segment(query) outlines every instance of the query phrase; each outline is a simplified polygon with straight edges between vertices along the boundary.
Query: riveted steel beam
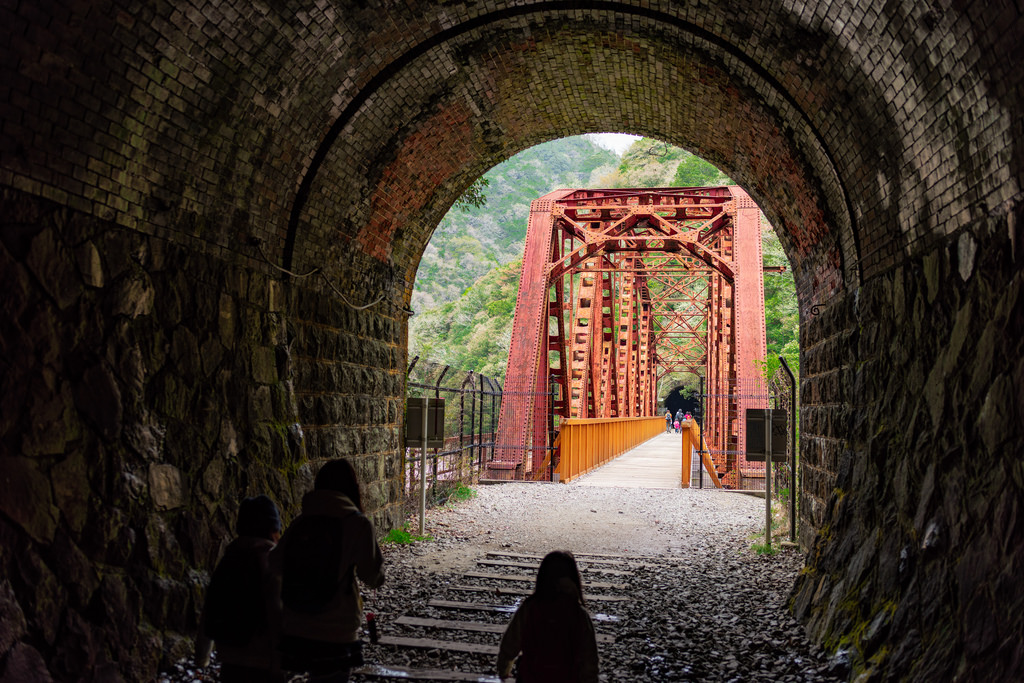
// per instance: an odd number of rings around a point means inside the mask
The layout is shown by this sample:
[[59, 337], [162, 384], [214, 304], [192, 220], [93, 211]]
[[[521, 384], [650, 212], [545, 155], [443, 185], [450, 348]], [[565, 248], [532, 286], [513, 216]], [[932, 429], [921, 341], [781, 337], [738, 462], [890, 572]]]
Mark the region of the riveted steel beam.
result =
[[[705, 431], [713, 452], [736, 453], [745, 446], [739, 411], [758, 399], [736, 396], [738, 386], [757, 382], [755, 361], [765, 357], [762, 271], [760, 265], [760, 215], [751, 199], [738, 187], [564, 190], [544, 196], [532, 204], [497, 439], [499, 445], [489, 475], [496, 479], [523, 478], [542, 465], [555, 436], [548, 432], [548, 410], [560, 420], [652, 416], [658, 411], [658, 386], [682, 371], [705, 375], [709, 395]], [[724, 477], [744, 463], [735, 457], [719, 466]]]

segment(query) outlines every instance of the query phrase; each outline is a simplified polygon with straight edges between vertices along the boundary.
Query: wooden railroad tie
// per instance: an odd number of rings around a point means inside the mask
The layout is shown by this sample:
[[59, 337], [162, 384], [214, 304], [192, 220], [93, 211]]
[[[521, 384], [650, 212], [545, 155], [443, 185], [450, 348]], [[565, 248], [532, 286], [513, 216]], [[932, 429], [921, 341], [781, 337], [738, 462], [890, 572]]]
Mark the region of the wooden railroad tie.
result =
[[[507, 626], [503, 624], [493, 624], [478, 622], [426, 618], [403, 615], [393, 622], [399, 625], [484, 633], [503, 634]], [[597, 634], [597, 643], [615, 643], [614, 636], [603, 634]]]
[[[479, 611], [511, 614], [515, 612], [519, 605], [484, 604], [472, 602], [451, 601], [435, 599], [428, 602], [428, 606], [441, 608]], [[613, 623], [620, 621], [619, 617], [602, 613], [592, 614], [593, 621]]]
[[[489, 593], [498, 596], [502, 595], [525, 596], [533, 595], [533, 589], [528, 589], [509, 587], [498, 588], [483, 586], [456, 585], [448, 587], [448, 590], [464, 592]], [[591, 601], [608, 602], [623, 602], [630, 599], [624, 596], [599, 595], [595, 594], [584, 594], [584, 599], [589, 602]]]
[[455, 670], [420, 669], [401, 666], [373, 664], [368, 664], [353, 670], [352, 673], [381, 678], [393, 678], [405, 680], [444, 681], [454, 681], [476, 683], [502, 683], [497, 676], [470, 672], [463, 672]]
[[[481, 559], [477, 561], [477, 564], [485, 566], [507, 567], [533, 569], [537, 570], [540, 564], [536, 563]], [[602, 567], [580, 567], [581, 573], [593, 572], [621, 576], [631, 576], [634, 572], [609, 569]]]
[[[624, 562], [635, 568], [644, 568], [657, 566], [656, 564], [645, 562], [638, 562], [637, 559], [657, 559], [653, 558], [626, 556], [593, 556], [585, 557], [574, 554], [579, 564], [598, 565], [604, 565], [621, 566]], [[519, 559], [528, 559], [540, 561], [545, 556], [540, 554], [520, 553], [492, 551], [486, 553], [487, 557], [494, 558], [505, 557]], [[607, 559], [617, 557], [621, 559]], [[662, 561], [661, 558], [656, 558]]]
[[471, 643], [424, 638], [384, 635], [378, 638], [378, 645], [386, 645], [404, 647], [442, 650], [496, 656], [500, 647], [496, 645]]
[[[525, 576], [496, 574], [481, 572], [468, 572], [463, 575], [468, 578], [474, 578], [500, 580], [534, 582], [536, 577]], [[625, 589], [629, 587], [625, 584], [616, 584], [600, 582], [588, 582], [584, 581], [582, 586], [590, 588]]]

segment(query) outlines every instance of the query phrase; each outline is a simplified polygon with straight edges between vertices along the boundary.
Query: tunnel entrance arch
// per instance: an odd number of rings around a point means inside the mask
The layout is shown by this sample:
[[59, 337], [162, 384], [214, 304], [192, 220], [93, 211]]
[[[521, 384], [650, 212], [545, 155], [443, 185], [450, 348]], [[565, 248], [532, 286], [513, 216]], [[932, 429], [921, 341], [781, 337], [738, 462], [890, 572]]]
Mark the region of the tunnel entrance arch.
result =
[[[12, 58], [0, 65], [9, 88], [0, 168], [4, 207], [5, 349], [2, 473], [13, 493], [2, 500], [3, 524], [19, 551], [1, 559], [18, 603], [17, 661], [85, 661], [56, 638], [60, 614], [97, 622], [88, 637], [144, 679], [153, 658], [148, 625], [180, 631], [195, 626], [175, 608], [191, 591], [184, 567], [208, 567], [238, 497], [260, 486], [294, 509], [310, 466], [346, 453], [374, 485], [377, 520], [388, 520], [401, 410], [406, 304], [417, 261], [441, 214], [482, 170], [522, 148], [568, 134], [611, 130], [649, 134], [699, 153], [744, 186], [778, 228], [796, 274], [802, 316], [804, 421], [802, 537], [816, 544], [792, 605], [820, 641], [831, 649], [850, 646], [857, 667], [920, 680], [984, 671], [993, 679], [1022, 677], [1018, 643], [1024, 608], [1000, 590], [1021, 563], [1024, 542], [1013, 512], [1023, 490], [1013, 462], [1021, 442], [1020, 247], [1022, 153], [1019, 141], [1021, 12], [1010, 6], [936, 8], [919, 2], [750, 3], [405, 3], [391, 15], [326, 5], [298, 13], [291, 3], [141, 7], [118, 0], [101, 8], [23, 3], [9, 10]], [[132, 619], [116, 630], [92, 616], [101, 575], [103, 595], [121, 596]], [[52, 559], [55, 547], [94, 571], [85, 582]]]
[[701, 401], [699, 389], [685, 385], [679, 385], [671, 390], [666, 396], [664, 400], [664, 408], [674, 416], [680, 411], [696, 416], [701, 412]]

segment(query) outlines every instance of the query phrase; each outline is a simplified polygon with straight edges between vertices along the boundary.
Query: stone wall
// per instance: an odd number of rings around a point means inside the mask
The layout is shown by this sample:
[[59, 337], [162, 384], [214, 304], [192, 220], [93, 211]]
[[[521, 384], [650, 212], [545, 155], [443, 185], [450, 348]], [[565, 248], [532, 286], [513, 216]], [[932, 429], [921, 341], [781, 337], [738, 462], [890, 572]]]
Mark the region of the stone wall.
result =
[[364, 507], [380, 533], [397, 526], [404, 520], [401, 492], [403, 449], [399, 448], [405, 401], [407, 314], [387, 297], [369, 309], [362, 310], [336, 296], [295, 288], [292, 295], [294, 313], [289, 318], [288, 331], [298, 408], [304, 432], [306, 453], [315, 464], [338, 456], [352, 458], [363, 487]]
[[[871, 279], [854, 295], [836, 303], [805, 325], [803, 338], [803, 452], [802, 539], [814, 539], [806, 568], [793, 591], [793, 609], [828, 650], [845, 651], [856, 671], [873, 671], [883, 680], [1021, 680], [1024, 676], [1024, 596], [1018, 586], [1024, 571], [1024, 286], [1024, 253], [1016, 233], [1024, 212], [1020, 203], [975, 224], [927, 254]], [[847, 410], [826, 409], [840, 395], [857, 397]]]
[[[344, 455], [353, 458], [365, 484], [368, 511], [382, 529], [396, 521], [396, 445], [403, 363], [396, 341], [405, 328], [372, 312], [358, 312], [261, 274], [7, 190], [0, 198], [0, 349], [0, 653], [5, 653], [0, 681], [57, 679], [152, 680], [159, 664], [186, 654], [209, 571], [232, 533], [239, 498], [267, 492], [290, 518], [320, 460]], [[283, 312], [294, 301], [294, 319]]]

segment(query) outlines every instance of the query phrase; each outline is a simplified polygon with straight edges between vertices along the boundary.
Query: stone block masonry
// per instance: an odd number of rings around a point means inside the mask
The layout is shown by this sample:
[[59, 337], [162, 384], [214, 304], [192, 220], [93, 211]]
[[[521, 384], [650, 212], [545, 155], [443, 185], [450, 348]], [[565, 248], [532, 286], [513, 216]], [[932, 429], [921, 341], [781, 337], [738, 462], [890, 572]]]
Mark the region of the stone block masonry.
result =
[[307, 456], [313, 464], [342, 456], [352, 458], [364, 487], [364, 504], [377, 529], [385, 531], [401, 524], [401, 467], [391, 466], [390, 461], [399, 457], [400, 424], [404, 414], [405, 351], [400, 341], [405, 339], [405, 315], [387, 308], [359, 310], [338, 298], [295, 286], [293, 290], [294, 314], [288, 324], [289, 343], [295, 370], [295, 395], [303, 421]]
[[[397, 525], [400, 468], [389, 464], [396, 452], [405, 362], [398, 349], [399, 324], [269, 279], [264, 275], [7, 189], [0, 197], [0, 344], [0, 489], [0, 644], [23, 643], [6, 671], [27, 671], [43, 660], [56, 678], [91, 677], [115, 669], [131, 680], [153, 680], [159, 666], [188, 654], [208, 574], [233, 530], [238, 500], [265, 492], [278, 502], [286, 519], [294, 516], [320, 462], [340, 456], [352, 458], [365, 486], [364, 504], [380, 530]], [[279, 290], [286, 301], [271, 305]]]
[[[945, 244], [878, 277], [804, 326], [804, 359], [831, 352], [838, 355], [823, 366], [849, 375], [850, 393], [858, 398], [826, 425], [811, 418], [819, 409], [805, 410], [803, 426], [815, 425], [803, 441], [801, 539], [811, 542], [807, 565], [792, 593], [793, 609], [830, 651], [845, 650], [855, 666], [887, 680], [971, 678], [977, 661], [983, 659], [988, 680], [1014, 680], [1019, 672], [1024, 621], [1024, 597], [1016, 587], [1024, 571], [1024, 391], [1024, 274], [1019, 265], [1023, 250], [1010, 239], [1024, 212], [1018, 205], [1012, 213], [981, 220], [972, 232], [952, 236]], [[838, 373], [818, 370], [807, 362], [801, 388], [806, 406], [822, 405], [818, 387]], [[968, 239], [978, 250], [963, 248]]]

